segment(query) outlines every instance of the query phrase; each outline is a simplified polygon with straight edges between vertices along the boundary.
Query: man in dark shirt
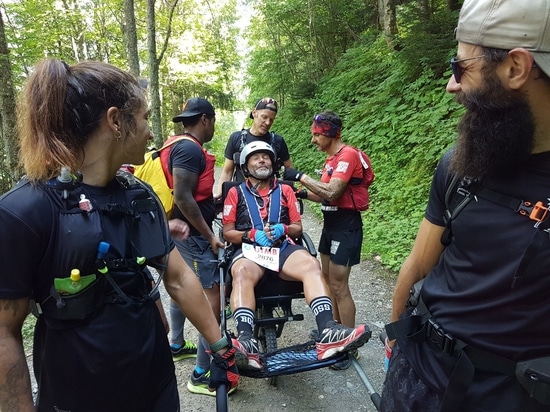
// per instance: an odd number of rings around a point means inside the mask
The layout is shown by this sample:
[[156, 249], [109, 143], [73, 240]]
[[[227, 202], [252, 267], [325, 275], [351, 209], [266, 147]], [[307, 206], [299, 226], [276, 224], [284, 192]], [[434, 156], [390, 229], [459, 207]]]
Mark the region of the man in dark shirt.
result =
[[[215, 123], [215, 110], [209, 101], [202, 98], [191, 98], [185, 104], [182, 113], [173, 118], [173, 122], [183, 122], [184, 134], [173, 138], [184, 137], [171, 147], [168, 163], [174, 182], [173, 188], [175, 205], [172, 217], [181, 219], [189, 223], [190, 235], [186, 240], [175, 240], [176, 245], [183, 258], [199, 278], [215, 315], [219, 317], [220, 310], [219, 283], [219, 272], [216, 264], [218, 248], [224, 246], [223, 242], [212, 232], [212, 225], [215, 215], [212, 191], [214, 180], [215, 157], [202, 147], [213, 138]], [[196, 365], [187, 385], [190, 392], [215, 396], [215, 392], [208, 391], [210, 355], [206, 352], [209, 348], [203, 337], [199, 336]], [[170, 307], [173, 357], [177, 360], [179, 351], [185, 356], [185, 341], [183, 341], [183, 315], [173, 300]]]
[[[459, 135], [455, 147], [445, 155], [436, 170], [426, 211], [411, 252], [400, 270], [393, 298], [392, 324], [386, 326], [389, 338], [396, 339], [382, 396], [381, 411], [548, 411], [550, 395], [548, 368], [542, 368], [550, 358], [550, 244], [547, 211], [550, 194], [550, 126], [548, 110], [550, 97], [550, 39], [547, 28], [550, 17], [548, 0], [495, 1], [491, 0], [465, 0], [460, 13], [456, 35], [458, 42], [457, 57], [450, 60], [453, 71], [446, 88], [467, 109], [458, 126]], [[424, 278], [419, 302], [414, 309], [405, 309], [411, 286]], [[531, 364], [521, 373], [526, 360]]]
[[225, 162], [220, 176], [220, 180], [216, 197], [220, 197], [222, 192], [222, 183], [229, 181], [244, 181], [244, 177], [239, 167], [239, 157], [240, 153], [246, 144], [256, 141], [262, 141], [269, 144], [276, 153], [276, 161], [274, 167], [275, 171], [279, 170], [281, 166], [288, 168], [293, 166], [287, 145], [283, 137], [270, 131], [272, 125], [278, 111], [278, 105], [275, 99], [267, 97], [259, 99], [250, 114], [250, 118], [253, 119], [253, 124], [249, 129], [245, 129], [232, 133], [227, 143], [225, 150]]

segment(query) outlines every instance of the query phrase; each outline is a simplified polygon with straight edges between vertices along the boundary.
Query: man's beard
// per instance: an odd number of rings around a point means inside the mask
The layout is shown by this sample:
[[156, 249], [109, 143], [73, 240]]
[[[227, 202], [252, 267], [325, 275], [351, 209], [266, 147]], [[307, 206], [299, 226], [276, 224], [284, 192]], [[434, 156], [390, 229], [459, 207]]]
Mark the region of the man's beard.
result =
[[503, 176], [512, 172], [528, 158], [532, 150], [534, 142], [534, 123], [533, 116], [528, 103], [522, 93], [514, 90], [506, 90], [495, 75], [484, 76], [485, 84], [482, 88], [476, 91], [457, 95], [457, 101], [465, 106], [466, 112], [461, 119], [458, 126], [459, 135], [450, 164], [451, 171], [459, 176], [478, 178], [488, 175], [496, 175]]
[[272, 167], [260, 167], [253, 171], [250, 171], [250, 175], [259, 180], [265, 180], [271, 177], [273, 173], [273, 171]]

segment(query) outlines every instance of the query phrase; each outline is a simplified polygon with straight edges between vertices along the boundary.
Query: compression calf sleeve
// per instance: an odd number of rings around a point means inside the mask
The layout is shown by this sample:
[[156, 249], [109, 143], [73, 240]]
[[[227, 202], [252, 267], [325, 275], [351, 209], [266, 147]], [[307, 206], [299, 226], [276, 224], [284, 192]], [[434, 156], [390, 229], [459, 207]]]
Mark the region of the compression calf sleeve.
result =
[[186, 318], [185, 316], [178, 306], [175, 301], [171, 300], [169, 305], [170, 321], [170, 337], [171, 343], [182, 345], [186, 344], [185, 343], [184, 334], [184, 326]]

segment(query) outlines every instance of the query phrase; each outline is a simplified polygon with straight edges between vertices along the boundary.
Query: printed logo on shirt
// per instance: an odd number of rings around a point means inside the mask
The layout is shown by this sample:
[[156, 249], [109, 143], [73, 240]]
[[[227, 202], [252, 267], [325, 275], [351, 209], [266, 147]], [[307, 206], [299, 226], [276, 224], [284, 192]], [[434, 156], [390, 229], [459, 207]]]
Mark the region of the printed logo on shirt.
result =
[[225, 216], [231, 215], [230, 214], [232, 209], [232, 205], [224, 205], [223, 214]]
[[347, 171], [349, 164], [349, 162], [341, 161], [339, 161], [335, 170], [337, 172], [344, 173]]

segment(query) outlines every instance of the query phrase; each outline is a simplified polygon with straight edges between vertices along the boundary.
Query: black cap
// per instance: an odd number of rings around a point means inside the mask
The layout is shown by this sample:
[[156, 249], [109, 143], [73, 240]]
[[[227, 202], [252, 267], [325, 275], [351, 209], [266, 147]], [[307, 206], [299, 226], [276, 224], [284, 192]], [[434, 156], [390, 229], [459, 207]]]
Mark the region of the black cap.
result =
[[183, 121], [184, 119], [192, 117], [199, 115], [204, 114], [211, 116], [215, 116], [215, 110], [211, 103], [207, 100], [203, 98], [199, 97], [194, 97], [196, 98], [191, 98], [186, 101], [183, 107], [182, 113], [174, 117], [173, 120], [174, 123]]

